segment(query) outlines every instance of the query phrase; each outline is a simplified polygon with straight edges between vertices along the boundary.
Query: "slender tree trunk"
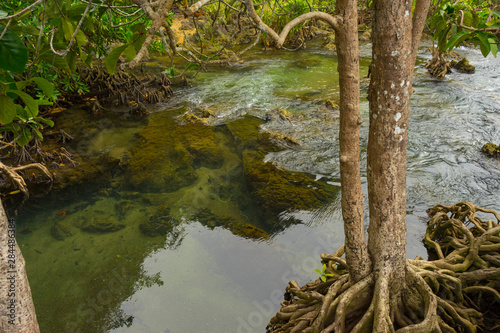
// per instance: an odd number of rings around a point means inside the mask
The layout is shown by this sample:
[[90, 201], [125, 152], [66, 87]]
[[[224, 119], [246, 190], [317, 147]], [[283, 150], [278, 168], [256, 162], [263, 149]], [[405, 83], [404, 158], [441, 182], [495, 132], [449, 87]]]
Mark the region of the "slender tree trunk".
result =
[[371, 78], [369, 92], [370, 118], [368, 152], [368, 185], [370, 218], [368, 247], [377, 279], [389, 281], [391, 294], [396, 296], [404, 285], [406, 266], [406, 155], [409, 110], [413, 69], [412, 40], [412, 2], [405, 0], [375, 0]]
[[2, 204], [0, 202], [0, 332], [5, 333], [38, 333], [40, 332], [32, 299], [31, 292], [25, 269], [25, 262], [20, 249], [13, 237], [15, 233], [15, 228], [14, 223], [9, 223]]
[[340, 94], [340, 135], [339, 139], [340, 151], [341, 196], [342, 212], [344, 223], [346, 259], [349, 265], [349, 272], [351, 281], [356, 283], [371, 272], [371, 264], [368, 254], [365, 238], [363, 214], [363, 198], [360, 174], [360, 150], [359, 146], [360, 126], [362, 122], [359, 105], [360, 94], [359, 87], [359, 55], [357, 21], [357, 1], [345, 0], [340, 0], [336, 3], [338, 13], [343, 19], [336, 32], [336, 39], [338, 54], [338, 63]]

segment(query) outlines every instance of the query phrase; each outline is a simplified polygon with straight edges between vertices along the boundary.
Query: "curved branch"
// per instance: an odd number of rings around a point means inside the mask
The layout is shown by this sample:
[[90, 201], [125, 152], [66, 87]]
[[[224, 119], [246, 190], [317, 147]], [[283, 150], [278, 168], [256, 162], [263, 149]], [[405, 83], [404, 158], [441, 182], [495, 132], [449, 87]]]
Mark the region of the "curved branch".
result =
[[5, 20], [12, 20], [18, 17], [19, 17], [39, 4], [45, 0], [37, 0], [37, 1], [20, 11], [12, 15], [0, 18], [0, 21]]
[[73, 34], [66, 49], [63, 51], [56, 51], [53, 46], [54, 29], [53, 28], [50, 41], [50, 45], [51, 49], [55, 54], [63, 57], [66, 56], [69, 51], [73, 45], [76, 39], [77, 34], [80, 29], [83, 22], [88, 13], [93, 0], [90, 0], [88, 3], [86, 8], [76, 28], [75, 29]]
[[315, 18], [324, 21], [332, 26], [336, 30], [337, 30], [342, 21], [342, 17], [337, 15], [333, 16], [327, 13], [317, 11], [313, 12], [306, 13], [299, 16], [287, 23], [279, 35], [270, 27], [266, 24], [262, 20], [254, 9], [254, 5], [252, 0], [245, 0], [245, 5], [247, 9], [252, 20], [256, 23], [256, 27], [270, 36], [276, 43], [277, 49], [282, 47], [287, 36], [292, 29], [299, 24], [307, 20]]

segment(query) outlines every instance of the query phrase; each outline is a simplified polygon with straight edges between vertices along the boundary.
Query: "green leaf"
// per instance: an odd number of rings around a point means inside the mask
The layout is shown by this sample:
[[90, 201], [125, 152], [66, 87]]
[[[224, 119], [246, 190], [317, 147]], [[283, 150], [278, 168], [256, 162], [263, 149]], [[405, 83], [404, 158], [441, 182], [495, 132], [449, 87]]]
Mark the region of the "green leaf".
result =
[[36, 137], [41, 141], [43, 141], [43, 137], [40, 131], [38, 130], [37, 125], [33, 124], [29, 124], [29, 125], [32, 129]]
[[63, 16], [62, 21], [62, 26], [65, 40], [69, 42], [71, 39], [74, 32], [74, 28], [71, 22], [65, 18]]
[[5, 12], [0, 10], [0, 18], [8, 16], [9, 15]]
[[41, 118], [43, 117], [33, 117], [35, 118], [32, 118], [40, 123], [44, 123], [49, 126], [52, 127], [54, 126], [54, 122], [52, 120]]
[[174, 73], [174, 66], [172, 66], [170, 67], [166, 69], [165, 68], [165, 72], [167, 76], [167, 77], [172, 78], [174, 78], [175, 74]]
[[72, 72], [76, 71], [76, 52], [72, 51], [69, 51], [66, 56], [66, 60], [68, 64], [68, 65]]
[[482, 53], [485, 58], [490, 52], [491, 48], [490, 43], [486, 34], [482, 32], [476, 32], [475, 35], [480, 42], [481, 42], [480, 47]]
[[29, 83], [29, 81], [24, 80], [22, 81], [17, 81], [16, 80], [15, 85], [17, 89], [18, 90], [23, 90]]
[[71, 7], [68, 11], [68, 13], [67, 13], [69, 17], [79, 20], [83, 14], [87, 6], [86, 4], [75, 4], [71, 6]]
[[41, 90], [42, 90], [45, 95], [45, 96], [49, 97], [49, 98], [53, 96], [54, 90], [54, 85], [50, 82], [44, 78], [40, 77], [33, 77], [31, 80], [36, 83]]
[[11, 123], [16, 115], [17, 113], [16, 109], [16, 105], [11, 98], [5, 95], [0, 95], [0, 123], [5, 124]]
[[135, 25], [130, 26], [129, 30], [133, 32], [136, 32], [144, 30], [144, 23], [138, 23], [134, 24]]
[[23, 132], [21, 136], [16, 139], [16, 142], [21, 146], [28, 144], [31, 138], [31, 133], [28, 128], [23, 128]]
[[49, 22], [50, 25], [54, 27], [58, 27], [61, 23], [62, 21], [62, 17], [56, 17], [52, 19]]
[[[28, 54], [27, 49], [22, 40], [18, 36], [8, 29], [0, 41], [0, 68], [14, 72], [18, 73], [23, 72], [28, 59]], [[5, 27], [2, 25], [0, 25], [0, 33], [4, 31]]]
[[52, 65], [54, 68], [64, 70], [69, 73], [71, 70], [65, 58], [59, 56], [52, 53], [52, 52], [49, 48], [49, 50], [42, 52], [39, 57], [41, 61], [42, 60], [43, 60], [48, 64]]
[[441, 34], [439, 37], [438, 42], [438, 48], [443, 52], [447, 51], [446, 50], [447, 38], [449, 30], [450, 32], [451, 26], [448, 26]]
[[107, 71], [111, 74], [114, 74], [116, 65], [120, 56], [123, 52], [123, 51], [130, 45], [126, 44], [114, 48], [106, 57], [105, 59], [105, 63]]
[[139, 51], [145, 41], [146, 38], [146, 34], [143, 34], [138, 37], [138, 38], [134, 40], [133, 44], [137, 52], [138, 51]]
[[491, 52], [495, 58], [498, 52], [498, 45], [497, 45], [495, 40], [493, 39], [489, 39], [490, 43]]
[[324, 274], [318, 269], [314, 269], [315, 271], [316, 272], [321, 275]]
[[444, 20], [440, 22], [439, 23], [436, 27], [434, 33], [434, 37], [436, 38], [440, 38], [443, 30], [444, 29], [446, 28], [447, 22]]
[[76, 35], [76, 39], [78, 46], [82, 47], [86, 46], [88, 41], [86, 36], [84, 32], [82, 30], [78, 30], [77, 34]]
[[445, 50], [450, 50], [458, 45], [470, 35], [468, 31], [467, 30], [463, 30], [453, 35], [448, 41], [445, 48], [447, 49]]
[[322, 276], [320, 277], [323, 282], [326, 282], [326, 277], [324, 276]]
[[92, 68], [93, 57], [90, 55], [86, 57], [85, 63], [86, 63], [88, 67]]
[[24, 92], [17, 90], [10, 90], [8, 91], [19, 96], [26, 105], [31, 114], [30, 117], [36, 117], [38, 114], [38, 104], [31, 96]]
[[40, 100], [36, 100], [36, 101], [39, 106], [44, 105], [53, 105], [53, 102], [51, 102], [47, 100], [43, 99], [38, 99]]
[[129, 45], [124, 51], [125, 56], [128, 62], [134, 59], [137, 54], [137, 53], [133, 45]]

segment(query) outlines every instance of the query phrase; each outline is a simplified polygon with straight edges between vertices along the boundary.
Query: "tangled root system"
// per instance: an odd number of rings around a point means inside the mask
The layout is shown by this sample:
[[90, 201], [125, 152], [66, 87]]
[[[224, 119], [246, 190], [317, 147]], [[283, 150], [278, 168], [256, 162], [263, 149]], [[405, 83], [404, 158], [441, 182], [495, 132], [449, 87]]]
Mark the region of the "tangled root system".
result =
[[[325, 281], [319, 280], [300, 287], [294, 280], [286, 287], [285, 299], [281, 304], [281, 310], [271, 319], [266, 332], [399, 332], [498, 332], [500, 328], [500, 234], [499, 215], [494, 211], [477, 207], [469, 202], [461, 202], [451, 206], [438, 205], [429, 210], [430, 219], [424, 241], [437, 258], [430, 262], [418, 257], [414, 260], [407, 260], [405, 285], [399, 295], [390, 295], [389, 286], [391, 282], [386, 275], [371, 273], [361, 281], [350, 283], [347, 272], [347, 264], [343, 258], [344, 246], [333, 254], [322, 254], [321, 258], [326, 267], [326, 273], [335, 275]], [[478, 215], [493, 215], [496, 220], [482, 220]]]
[[439, 79], [444, 78], [446, 74], [451, 73], [451, 67], [450, 62], [445, 59], [443, 54], [436, 49], [434, 50], [433, 51], [433, 56], [431, 60], [425, 66], [430, 74], [435, 77]]

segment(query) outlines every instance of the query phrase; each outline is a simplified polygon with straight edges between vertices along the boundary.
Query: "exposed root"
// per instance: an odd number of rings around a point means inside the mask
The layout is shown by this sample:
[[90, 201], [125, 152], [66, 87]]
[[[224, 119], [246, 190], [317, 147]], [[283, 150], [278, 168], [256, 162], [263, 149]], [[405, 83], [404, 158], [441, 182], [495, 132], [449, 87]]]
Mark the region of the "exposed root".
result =
[[[386, 272], [376, 271], [357, 283], [351, 284], [347, 273], [343, 247], [334, 254], [321, 254], [322, 261], [326, 266], [326, 273], [335, 275], [324, 282], [320, 279], [301, 287], [293, 280], [286, 289], [285, 300], [281, 304], [281, 310], [271, 319], [266, 332], [395, 332], [399, 333], [420, 332], [475, 332], [479, 329], [485, 332], [493, 332], [500, 327], [500, 319], [498, 312], [500, 305], [500, 216], [494, 211], [477, 207], [469, 202], [461, 202], [451, 206], [438, 205], [429, 210], [430, 219], [425, 237], [426, 244], [435, 251], [438, 259], [433, 261], [426, 261], [419, 258], [407, 261], [406, 281], [399, 295], [391, 295], [389, 287], [392, 282]], [[477, 213], [493, 214], [495, 221], [478, 218]]]
[[7, 166], [0, 161], [0, 172], [5, 174], [8, 178], [12, 180], [14, 184], [23, 194], [26, 199], [29, 195], [27, 185], [23, 178], [20, 174], [20, 172], [29, 169], [36, 169], [46, 176], [50, 179], [50, 183], [52, 183], [52, 176], [45, 166], [39, 163], [34, 163], [22, 166], [15, 167], [11, 167]]
[[433, 57], [425, 66], [430, 74], [435, 77], [439, 79], [445, 77], [445, 75], [451, 72], [451, 67], [449, 61], [445, 60], [444, 55], [445, 54], [440, 53], [437, 49], [433, 49]]

